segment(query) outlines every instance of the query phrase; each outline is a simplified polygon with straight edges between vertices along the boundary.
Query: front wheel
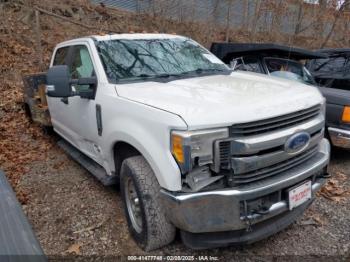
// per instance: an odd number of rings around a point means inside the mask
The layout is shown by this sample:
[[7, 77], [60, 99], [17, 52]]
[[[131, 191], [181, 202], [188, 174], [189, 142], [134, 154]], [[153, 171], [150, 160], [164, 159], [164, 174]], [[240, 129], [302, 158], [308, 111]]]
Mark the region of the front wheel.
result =
[[164, 246], [172, 242], [175, 236], [175, 228], [168, 220], [165, 215], [160, 202], [160, 186], [151, 168], [143, 156], [134, 156], [124, 160], [121, 167], [120, 178], [121, 193], [129, 229], [131, 234], [138, 245], [145, 250], [148, 251]]

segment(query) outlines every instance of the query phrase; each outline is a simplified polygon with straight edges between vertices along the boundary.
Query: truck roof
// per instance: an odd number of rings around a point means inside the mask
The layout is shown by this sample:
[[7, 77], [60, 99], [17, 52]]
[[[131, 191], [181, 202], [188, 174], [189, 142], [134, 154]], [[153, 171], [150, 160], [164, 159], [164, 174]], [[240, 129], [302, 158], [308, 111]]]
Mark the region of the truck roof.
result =
[[166, 39], [181, 38], [185, 38], [185, 37], [178, 35], [170, 34], [166, 34], [146, 33], [126, 33], [124, 34], [114, 34], [98, 35], [94, 35], [78, 38], [73, 39], [59, 43], [59, 45], [65, 45], [73, 43], [77, 41], [86, 40], [91, 39], [99, 41], [113, 40], [120, 39], [127, 39], [131, 40], [142, 39]]
[[270, 43], [213, 43], [210, 50], [220, 59], [227, 63], [234, 58], [247, 55], [263, 56], [276, 55], [279, 57], [284, 57], [296, 60], [307, 59], [324, 58], [327, 56], [322, 53], [294, 47], [281, 45]]

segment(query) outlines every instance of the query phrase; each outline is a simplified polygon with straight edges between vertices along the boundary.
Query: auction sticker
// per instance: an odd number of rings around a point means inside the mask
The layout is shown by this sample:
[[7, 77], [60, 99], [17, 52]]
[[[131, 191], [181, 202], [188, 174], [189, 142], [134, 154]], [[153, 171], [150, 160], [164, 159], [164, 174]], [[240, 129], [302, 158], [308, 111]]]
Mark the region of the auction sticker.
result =
[[290, 189], [288, 193], [289, 195], [289, 210], [291, 210], [296, 207], [299, 206], [307, 201], [311, 199], [312, 195], [312, 189], [311, 182], [310, 180], [294, 188]]

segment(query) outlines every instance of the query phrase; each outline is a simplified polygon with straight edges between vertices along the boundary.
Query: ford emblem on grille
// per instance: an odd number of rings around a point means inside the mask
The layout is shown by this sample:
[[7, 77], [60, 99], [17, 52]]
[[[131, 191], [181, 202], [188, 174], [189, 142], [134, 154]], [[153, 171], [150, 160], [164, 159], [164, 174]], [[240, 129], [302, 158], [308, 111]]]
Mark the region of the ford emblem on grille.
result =
[[306, 132], [300, 132], [295, 134], [289, 138], [288, 139], [285, 144], [284, 149], [287, 153], [291, 153], [292, 154], [297, 153], [301, 151], [306, 148], [309, 144], [310, 140], [310, 135]]

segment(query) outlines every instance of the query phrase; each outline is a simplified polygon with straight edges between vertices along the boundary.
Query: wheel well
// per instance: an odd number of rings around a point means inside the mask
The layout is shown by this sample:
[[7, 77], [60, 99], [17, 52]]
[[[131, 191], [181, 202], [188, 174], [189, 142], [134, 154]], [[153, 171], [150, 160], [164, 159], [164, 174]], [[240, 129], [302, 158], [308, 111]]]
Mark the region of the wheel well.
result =
[[129, 144], [125, 142], [117, 142], [114, 146], [113, 150], [114, 154], [115, 172], [116, 175], [119, 175], [120, 169], [123, 161], [127, 158], [138, 155], [142, 155], [141, 154], [136, 148]]

